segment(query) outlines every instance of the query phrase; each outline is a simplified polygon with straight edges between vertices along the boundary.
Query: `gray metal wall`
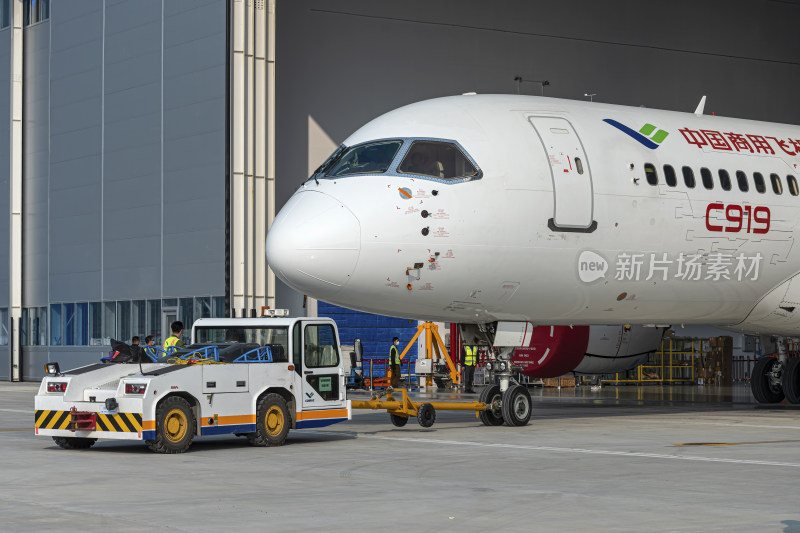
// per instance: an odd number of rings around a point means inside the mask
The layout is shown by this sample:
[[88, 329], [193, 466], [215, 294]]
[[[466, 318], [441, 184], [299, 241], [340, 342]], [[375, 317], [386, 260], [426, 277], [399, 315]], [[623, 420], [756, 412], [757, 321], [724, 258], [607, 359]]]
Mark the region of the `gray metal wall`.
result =
[[[9, 263], [8, 259], [10, 222], [9, 206], [10, 178], [10, 93], [11, 88], [9, 83], [0, 83], [0, 124], [9, 125], [8, 127], [0, 127], [0, 307], [7, 307], [9, 299]], [[0, 31], [0, 73], [5, 73], [6, 80], [10, 75], [10, 47], [11, 29], [7, 28]], [[0, 368], [2, 365], [2, 360], [0, 360]], [[0, 79], [4, 79], [1, 74]]]
[[[687, 111], [693, 111], [702, 95], [708, 95], [706, 111], [729, 116], [800, 124], [800, 109], [795, 94], [800, 82], [800, 2], [767, 0], [645, 2], [635, 1], [562, 0], [557, 2], [450, 0], [408, 0], [401, 2], [378, 2], [367, 0], [291, 0], [277, 3], [277, 61], [277, 205], [282, 205], [308, 172], [308, 118], [309, 114], [337, 144], [366, 121], [391, 109], [417, 100], [472, 91], [483, 93], [516, 93], [515, 76], [551, 82], [544, 95], [582, 100], [584, 93], [597, 93], [596, 101]], [[522, 84], [523, 93], [540, 94], [540, 85]]]
[[[224, 293], [225, 3], [221, 0], [206, 1], [118, 0], [86, 0], [73, 3], [54, 2], [49, 20], [25, 28], [24, 131], [24, 306], [29, 307], [61, 302]], [[0, 83], [0, 99], [8, 100], [9, 30], [0, 31], [0, 72], [5, 73], [5, 83]], [[0, 132], [0, 165], [8, 166], [8, 128]], [[0, 221], [0, 246], [8, 250], [8, 219]], [[0, 307], [8, 301], [7, 282], [0, 285]], [[8, 123], [9, 106], [0, 106], [0, 119]], [[0, 279], [8, 280], [8, 264], [1, 262]], [[0, 207], [8, 213], [8, 195], [0, 195]], [[8, 190], [8, 173], [1, 173], [0, 186]]]
[[[50, 19], [24, 28], [24, 134], [23, 307], [39, 307], [53, 303], [225, 295], [225, 158], [226, 0], [82, 0], [78, 2], [52, 2]], [[94, 361], [107, 347], [28, 347], [23, 350], [23, 377], [41, 376], [41, 364], [56, 354], [70, 354], [72, 364]], [[10, 102], [10, 29], [0, 31], [0, 101]], [[0, 168], [9, 168], [9, 128], [0, 128]], [[0, 260], [0, 308], [8, 305], [8, 263]], [[8, 250], [9, 220], [7, 215], [0, 218], [0, 250]], [[0, 347], [0, 378], [7, 377], [8, 347]], [[10, 124], [9, 104], [0, 107], [0, 122]], [[8, 172], [0, 172], [0, 191], [9, 191]], [[0, 195], [0, 212], [8, 214], [8, 193]]]
[[[0, 307], [7, 307], [9, 299], [9, 263], [8, 259], [9, 241], [9, 206], [10, 146], [10, 126], [0, 128]], [[0, 30], [0, 73], [10, 73], [10, 46], [11, 28]], [[0, 83], [0, 99], [5, 105], [0, 104], [0, 124], [10, 124], [10, 83]], [[0, 347], [0, 380], [5, 380], [9, 378], [9, 348], [6, 344]]]
[[[88, 0], [75, 4], [53, 3], [49, 24], [52, 30], [51, 101], [50, 278], [50, 302], [224, 294], [224, 178], [225, 4], [221, 1], [106, 0]], [[26, 287], [25, 306], [42, 305], [49, 299], [34, 287]], [[37, 242], [36, 235], [26, 233], [26, 247]], [[26, 86], [36, 83], [26, 77]]]

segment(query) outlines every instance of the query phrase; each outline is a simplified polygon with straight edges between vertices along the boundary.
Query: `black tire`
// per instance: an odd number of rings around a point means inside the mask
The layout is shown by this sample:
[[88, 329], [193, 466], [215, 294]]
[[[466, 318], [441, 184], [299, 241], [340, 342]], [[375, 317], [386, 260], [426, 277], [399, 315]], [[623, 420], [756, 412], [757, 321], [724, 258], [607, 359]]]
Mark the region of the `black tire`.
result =
[[492, 405], [498, 405], [502, 398], [499, 385], [491, 385], [482, 388], [479, 398], [479, 402], [484, 403], [488, 408], [483, 411], [479, 411], [479, 419], [484, 425], [491, 426], [498, 426], [503, 424], [503, 420], [502, 409], [498, 407], [491, 408]]
[[776, 358], [770, 357], [765, 357], [758, 360], [754, 366], [751, 377], [751, 388], [754, 398], [760, 403], [778, 403], [784, 399], [784, 393], [780, 384], [775, 382], [770, 376], [776, 365], [781, 365], [780, 361]]
[[523, 426], [527, 424], [530, 419], [532, 411], [532, 404], [530, 395], [526, 387], [519, 385], [511, 385], [502, 396], [502, 413], [505, 423], [510, 426]]
[[256, 432], [249, 434], [247, 439], [252, 446], [280, 446], [284, 444], [287, 438], [292, 422], [286, 401], [280, 394], [270, 393], [261, 398], [258, 403], [257, 410]]
[[156, 439], [145, 441], [150, 450], [157, 453], [170, 454], [184, 453], [191, 445], [196, 429], [194, 414], [188, 401], [178, 396], [170, 396], [161, 402], [156, 410]]
[[390, 414], [390, 419], [393, 425], [397, 427], [402, 427], [406, 425], [408, 421], [408, 417], [392, 414]]
[[783, 371], [782, 382], [783, 391], [786, 398], [791, 404], [800, 404], [800, 357], [794, 357], [788, 361]]
[[96, 438], [61, 437], [53, 437], [54, 442], [63, 449], [87, 449], [93, 446], [97, 440]]
[[417, 417], [419, 425], [425, 428], [431, 427], [434, 423], [436, 418], [436, 414], [435, 409], [432, 404], [428, 403], [424, 403], [419, 406], [417, 413]]

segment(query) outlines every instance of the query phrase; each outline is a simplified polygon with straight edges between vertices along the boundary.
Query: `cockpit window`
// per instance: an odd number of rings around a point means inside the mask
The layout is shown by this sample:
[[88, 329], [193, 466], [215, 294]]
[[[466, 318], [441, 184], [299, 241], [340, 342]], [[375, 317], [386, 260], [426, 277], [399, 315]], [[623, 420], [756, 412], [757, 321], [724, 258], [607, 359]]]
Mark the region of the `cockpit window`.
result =
[[342, 151], [337, 159], [330, 162], [325, 173], [325, 177], [334, 177], [355, 174], [382, 173], [387, 171], [402, 144], [402, 140], [389, 140], [359, 145]]
[[414, 141], [404, 159], [397, 169], [398, 173], [414, 174], [449, 180], [461, 179], [474, 176], [479, 172], [455, 144], [445, 142], [427, 141]]

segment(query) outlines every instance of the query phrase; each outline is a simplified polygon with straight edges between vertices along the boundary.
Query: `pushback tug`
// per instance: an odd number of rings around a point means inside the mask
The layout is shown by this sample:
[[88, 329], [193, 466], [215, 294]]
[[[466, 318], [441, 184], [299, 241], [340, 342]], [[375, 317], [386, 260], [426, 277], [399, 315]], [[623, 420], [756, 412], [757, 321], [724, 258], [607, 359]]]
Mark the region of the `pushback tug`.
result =
[[[192, 326], [192, 344], [165, 354], [157, 349], [133, 349], [125, 362], [108, 361], [61, 372], [56, 362], [46, 364], [46, 375], [35, 398], [35, 435], [52, 437], [58, 446], [68, 449], [90, 448], [98, 439], [141, 440], [157, 453], [181, 453], [187, 450], [195, 436], [232, 434], [246, 437], [253, 446], [281, 446], [290, 429], [316, 428], [351, 419], [353, 408], [386, 409], [394, 426], [403, 426], [412, 415], [426, 428], [435, 421], [435, 409], [474, 410], [486, 425], [502, 425], [504, 412], [496, 387], [487, 387], [488, 403], [478, 402], [435, 404], [412, 402], [404, 389], [365, 401], [353, 401], [346, 399], [346, 375], [335, 322], [328, 318], [290, 318], [286, 310], [267, 310], [264, 318], [202, 318]], [[525, 425], [530, 417], [530, 397], [517, 413], [505, 413], [510, 425]]]

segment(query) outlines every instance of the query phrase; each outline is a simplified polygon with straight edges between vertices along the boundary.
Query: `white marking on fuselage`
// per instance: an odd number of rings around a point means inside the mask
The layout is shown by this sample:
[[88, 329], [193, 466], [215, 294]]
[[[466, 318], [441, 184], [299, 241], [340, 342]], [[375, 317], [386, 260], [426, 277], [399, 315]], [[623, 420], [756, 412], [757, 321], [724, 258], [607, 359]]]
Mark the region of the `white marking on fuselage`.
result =
[[548, 346], [543, 356], [538, 360], [538, 364], [540, 364], [545, 360], [549, 353], [550, 349]]

